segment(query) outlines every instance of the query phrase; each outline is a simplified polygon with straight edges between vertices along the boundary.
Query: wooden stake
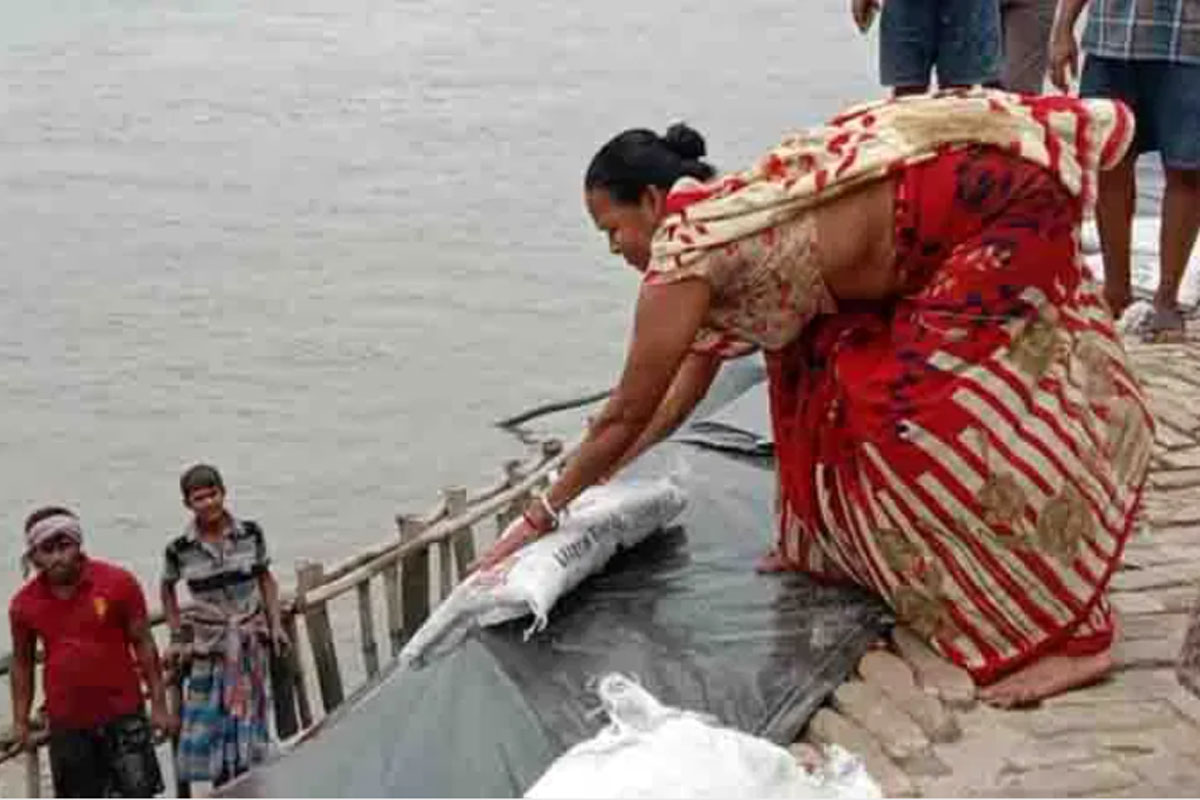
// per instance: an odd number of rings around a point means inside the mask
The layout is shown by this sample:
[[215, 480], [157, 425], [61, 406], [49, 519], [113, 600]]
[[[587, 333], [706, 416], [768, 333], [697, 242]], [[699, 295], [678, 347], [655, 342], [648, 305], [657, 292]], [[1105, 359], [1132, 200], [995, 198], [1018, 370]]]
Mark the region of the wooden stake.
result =
[[405, 639], [403, 620], [401, 614], [401, 603], [399, 581], [399, 567], [395, 561], [382, 568], [386, 618], [391, 656], [395, 657], [401, 651]]
[[379, 673], [379, 654], [375, 634], [375, 625], [370, 590], [370, 579], [365, 579], [356, 586], [357, 596], [360, 633], [360, 637], [366, 671], [369, 679], [376, 677]]
[[438, 542], [438, 560], [439, 570], [438, 593], [439, 600], [446, 600], [454, 584], [453, 573], [451, 542], [448, 538]]
[[[471, 526], [465, 526], [462, 530], [453, 537], [453, 546], [456, 571], [454, 573], [456, 580], [460, 580], [467, 566], [475, 560], [475, 548], [474, 533]], [[443, 491], [448, 511], [448, 516], [452, 519], [466, 513], [467, 507], [467, 489], [460, 487], [452, 487]]]
[[304, 619], [318, 679], [324, 709], [328, 714], [344, 701], [343, 685], [327, 607], [323, 601], [310, 607], [304, 603], [304, 593], [323, 583], [323, 566], [319, 563], [302, 561], [297, 564], [297, 590], [299, 607], [303, 608]]
[[291, 644], [289, 655], [291, 663], [291, 672], [294, 683], [294, 692], [301, 725], [304, 730], [313, 725], [313, 716], [308, 693], [307, 679], [300, 644], [295, 612], [291, 612], [284, 615], [283, 621], [286, 633]]
[[[429, 571], [430, 554], [426, 546], [402, 558], [401, 566], [402, 614], [405, 638], [412, 636], [428, 616], [430, 608], [429, 591], [430, 576]], [[408, 541], [420, 534], [425, 527], [423, 522], [413, 517], [399, 516], [398, 520], [402, 542]]]

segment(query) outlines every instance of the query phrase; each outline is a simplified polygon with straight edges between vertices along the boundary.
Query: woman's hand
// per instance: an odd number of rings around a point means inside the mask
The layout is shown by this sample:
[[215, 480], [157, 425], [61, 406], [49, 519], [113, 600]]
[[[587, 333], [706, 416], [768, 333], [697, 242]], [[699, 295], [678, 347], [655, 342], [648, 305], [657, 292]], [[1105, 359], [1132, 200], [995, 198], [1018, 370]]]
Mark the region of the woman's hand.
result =
[[[622, 376], [599, 415], [588, 420], [588, 432], [580, 446], [566, 458], [562, 471], [543, 497], [529, 504], [521, 518], [511, 524], [487, 552], [468, 568], [468, 572], [491, 569], [532, 540], [556, 527], [558, 514], [585, 489], [607, 479], [627, 461], [622, 457], [640, 452], [639, 439], [654, 422], [664, 397], [669, 392], [709, 307], [712, 289], [705, 280], [694, 278], [667, 285], [643, 285], [635, 314], [634, 331]], [[698, 394], [702, 396], [716, 371], [714, 366]], [[644, 442], [655, 440], [655, 427]]]
[[507, 527], [484, 555], [468, 567], [468, 574], [478, 570], [486, 572], [528, 544], [552, 530], [555, 523], [541, 512], [540, 506], [534, 504]]

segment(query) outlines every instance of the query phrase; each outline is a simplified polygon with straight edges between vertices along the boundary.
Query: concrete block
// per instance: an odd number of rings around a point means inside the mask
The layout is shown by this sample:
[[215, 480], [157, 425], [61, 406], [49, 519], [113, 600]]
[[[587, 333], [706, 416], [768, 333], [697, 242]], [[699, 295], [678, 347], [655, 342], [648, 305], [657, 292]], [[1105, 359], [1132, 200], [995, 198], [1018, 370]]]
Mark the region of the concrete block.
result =
[[1163, 602], [1152, 594], [1137, 592], [1115, 593], [1110, 595], [1110, 602], [1117, 611], [1123, 614], [1143, 614], [1160, 613], [1166, 610]]
[[1111, 762], [1099, 761], [1093, 763], [1046, 767], [1028, 771], [1016, 772], [1003, 776], [995, 794], [1013, 797], [1058, 797], [1095, 796], [1133, 786], [1139, 782], [1138, 774]]
[[1150, 473], [1149, 480], [1151, 489], [1157, 491], [1167, 491], [1194, 488], [1200, 485], [1200, 468], [1191, 468], [1187, 469], [1167, 470]]
[[1185, 469], [1200, 468], [1200, 447], [1192, 447], [1187, 449], [1164, 451], [1159, 452], [1155, 457], [1165, 469]]
[[1147, 499], [1144, 511], [1144, 518], [1152, 528], [1165, 528], [1183, 526], [1194, 526], [1200, 523], [1200, 498], [1195, 497], [1195, 493], [1188, 493], [1185, 498], [1177, 492], [1169, 496]]
[[1192, 584], [1182, 584], [1153, 590], [1155, 596], [1162, 604], [1165, 612], [1192, 612], [1197, 606], [1198, 585]]
[[[1111, 587], [1114, 592], [1138, 591], [1177, 585], [1196, 585], [1200, 578], [1200, 570], [1195, 563], [1186, 562], [1182, 563], [1166, 563], [1140, 569], [1128, 569], [1117, 572], [1112, 578]], [[1200, 512], [1200, 503], [1196, 507]]]
[[930, 742], [918, 725], [878, 688], [860, 681], [851, 681], [840, 686], [833, 695], [833, 706], [844, 716], [852, 719], [875, 736], [884, 750], [891, 758], [902, 761], [914, 758], [929, 750]]
[[818, 744], [836, 744], [862, 758], [867, 771], [877, 782], [887, 797], [917, 797], [916, 787], [910, 777], [885, 754], [879, 742], [865, 729], [853, 721], [828, 708], [822, 708], [817, 711], [810, 721], [805, 736], [807, 742]]
[[1069, 740], [1059, 741], [1049, 741], [1037, 740], [1005, 756], [1006, 772], [1022, 772], [1051, 767], [1094, 762], [1104, 758], [1105, 754], [1095, 748], [1078, 741]]
[[898, 626], [893, 633], [893, 641], [899, 654], [914, 672], [917, 682], [924, 690], [932, 692], [951, 708], [969, 708], [975, 704], [976, 687], [968, 672], [938, 655], [919, 637], [906, 627]]
[[1188, 626], [1189, 615], [1182, 612], [1167, 612], [1159, 614], [1148, 614], [1126, 615], [1121, 618], [1121, 637], [1129, 640], [1154, 639], [1165, 639], [1181, 644]]
[[1123, 707], [1126, 703], [1143, 700], [1164, 700], [1179, 686], [1170, 668], [1145, 668], [1114, 671], [1103, 681], [1094, 685], [1066, 692], [1043, 700], [1042, 707], [1049, 709], [1062, 706], [1087, 705], [1104, 705], [1108, 707]]
[[1196, 446], [1196, 439], [1184, 431], [1179, 430], [1164, 419], [1159, 418], [1159, 423], [1155, 428], [1155, 442], [1170, 451]]
[[1113, 659], [1117, 669], [1137, 669], [1170, 667], [1176, 663], [1179, 651], [1180, 640], [1150, 639], [1132, 639], [1124, 638], [1117, 641], [1113, 649]]
[[1169, 705], [1161, 700], [1144, 700], [1122, 703], [1118, 714], [1111, 707], [1103, 704], [1093, 705], [1049, 706], [1027, 711], [1028, 716], [1021, 720], [1023, 727], [1035, 736], [1046, 738], [1061, 737], [1067, 735], [1083, 735], [1101, 731], [1153, 730], [1172, 725], [1178, 718]]
[[954, 716], [937, 697], [918, 688], [912, 670], [902, 659], [887, 651], [878, 650], [867, 653], [859, 663], [858, 672], [866, 683], [878, 687], [910, 717], [915, 721], [929, 739], [934, 742], [946, 742], [955, 740], [961, 732]]
[[1196, 797], [1200, 792], [1200, 763], [1175, 752], [1122, 759], [1122, 767], [1135, 772], [1141, 776], [1139, 783], [1143, 789], [1142, 796], [1159, 797]]

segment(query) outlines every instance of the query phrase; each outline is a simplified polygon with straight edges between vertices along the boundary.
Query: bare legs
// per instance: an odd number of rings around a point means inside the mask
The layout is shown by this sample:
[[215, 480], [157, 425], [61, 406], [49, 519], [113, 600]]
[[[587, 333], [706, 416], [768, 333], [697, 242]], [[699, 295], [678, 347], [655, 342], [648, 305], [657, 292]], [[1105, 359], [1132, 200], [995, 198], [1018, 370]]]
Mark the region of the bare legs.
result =
[[1097, 219], [1104, 265], [1104, 295], [1114, 318], [1119, 318], [1131, 300], [1131, 243], [1132, 221], [1136, 199], [1135, 166], [1136, 154], [1129, 154], [1115, 169], [1100, 173], [1097, 203]]
[[[1180, 285], [1200, 227], [1200, 170], [1165, 169], [1166, 183], [1162, 205], [1159, 249], [1161, 266], [1159, 284], [1154, 297], [1156, 316], [1162, 320], [1179, 320], [1177, 307]], [[1113, 170], [1101, 173], [1097, 209], [1097, 217], [1105, 268], [1104, 293], [1114, 317], [1119, 317], [1131, 301], [1131, 244], [1132, 222], [1136, 202], [1135, 155], [1131, 153]]]
[[1165, 169], [1166, 184], [1163, 201], [1160, 240], [1161, 272], [1159, 285], [1154, 300], [1156, 308], [1172, 309], [1176, 307], [1180, 285], [1200, 227], [1200, 169], [1192, 170]]

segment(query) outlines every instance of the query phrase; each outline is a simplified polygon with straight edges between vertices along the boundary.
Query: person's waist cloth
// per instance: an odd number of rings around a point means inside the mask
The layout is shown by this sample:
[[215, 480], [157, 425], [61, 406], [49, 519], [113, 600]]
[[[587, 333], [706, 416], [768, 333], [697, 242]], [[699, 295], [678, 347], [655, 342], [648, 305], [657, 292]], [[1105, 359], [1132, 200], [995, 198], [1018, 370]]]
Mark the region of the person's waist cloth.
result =
[[232, 644], [231, 637], [235, 637], [240, 641], [245, 639], [262, 640], [269, 636], [269, 626], [265, 612], [260, 603], [245, 611], [235, 611], [204, 602], [196, 602], [182, 613], [182, 623], [190, 634], [190, 650], [193, 655], [201, 656], [216, 655], [227, 655]]

